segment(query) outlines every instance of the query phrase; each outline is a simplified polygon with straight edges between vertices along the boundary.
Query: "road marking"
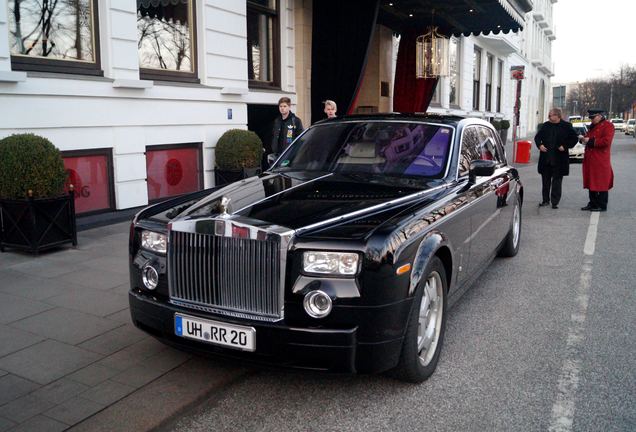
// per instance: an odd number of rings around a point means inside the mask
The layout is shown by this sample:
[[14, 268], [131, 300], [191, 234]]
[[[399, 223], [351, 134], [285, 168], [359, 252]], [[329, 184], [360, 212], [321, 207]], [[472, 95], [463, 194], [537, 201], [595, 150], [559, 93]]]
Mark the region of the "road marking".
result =
[[552, 408], [552, 413], [549, 431], [556, 432], [569, 432], [573, 430], [576, 392], [578, 387], [581, 367], [581, 354], [583, 349], [584, 335], [584, 327], [589, 301], [589, 294], [592, 277], [592, 268], [599, 218], [598, 211], [591, 214], [584, 249], [584, 259], [578, 287], [576, 293], [576, 309], [571, 315], [565, 350], [566, 353], [558, 379], [557, 384], [558, 393], [557, 398]]
[[584, 254], [590, 256], [594, 254], [595, 244], [597, 233], [598, 224], [600, 213], [598, 212], [592, 212], [590, 218], [590, 223], [588, 229], [585, 243], [584, 248]]

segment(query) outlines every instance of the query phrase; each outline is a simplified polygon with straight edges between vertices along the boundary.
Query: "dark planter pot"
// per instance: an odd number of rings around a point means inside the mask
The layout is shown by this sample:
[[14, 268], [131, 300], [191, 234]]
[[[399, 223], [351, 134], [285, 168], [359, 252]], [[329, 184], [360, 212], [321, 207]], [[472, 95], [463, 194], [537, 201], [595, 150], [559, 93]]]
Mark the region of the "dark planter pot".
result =
[[77, 234], [74, 201], [74, 197], [72, 193], [57, 198], [35, 199], [31, 198], [15, 200], [7, 199], [0, 199], [0, 251], [4, 252], [6, 248], [20, 249], [36, 254], [43, 250], [68, 243], [77, 246]]
[[507, 142], [508, 130], [509, 129], [503, 129], [499, 131], [500, 137], [503, 145], [505, 146]]
[[237, 181], [250, 177], [259, 175], [261, 172], [261, 168], [245, 168], [241, 170], [224, 170], [217, 168], [215, 170], [215, 184], [216, 186], [228, 184]]

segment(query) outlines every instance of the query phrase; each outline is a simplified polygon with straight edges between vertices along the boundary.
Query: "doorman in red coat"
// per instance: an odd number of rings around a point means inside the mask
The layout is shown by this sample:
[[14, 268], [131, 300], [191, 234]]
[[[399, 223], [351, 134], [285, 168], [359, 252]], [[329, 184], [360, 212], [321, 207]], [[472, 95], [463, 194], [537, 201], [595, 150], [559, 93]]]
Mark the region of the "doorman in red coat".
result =
[[605, 117], [603, 110], [588, 110], [588, 115], [591, 120], [590, 128], [581, 142], [586, 145], [582, 169], [583, 175], [583, 187], [589, 190], [589, 203], [581, 210], [600, 211], [606, 211], [608, 200], [608, 192], [613, 186], [613, 172], [610, 158], [611, 146], [614, 135], [614, 126]]

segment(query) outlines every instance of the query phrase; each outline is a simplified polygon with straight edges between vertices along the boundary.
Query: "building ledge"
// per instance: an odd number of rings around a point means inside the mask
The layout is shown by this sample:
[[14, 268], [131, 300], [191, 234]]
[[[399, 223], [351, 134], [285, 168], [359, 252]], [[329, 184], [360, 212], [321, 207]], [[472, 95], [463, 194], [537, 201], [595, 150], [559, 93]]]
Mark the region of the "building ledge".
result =
[[221, 90], [221, 94], [226, 95], [243, 95], [248, 94], [249, 90], [248, 88], [234, 87], [223, 87]]
[[14, 83], [26, 81], [27, 76], [26, 72], [3, 71], [0, 71], [0, 82]]
[[148, 89], [153, 87], [154, 82], [149, 80], [141, 80], [119, 79], [114, 79], [112, 86], [115, 88], [139, 89], [143, 90]]

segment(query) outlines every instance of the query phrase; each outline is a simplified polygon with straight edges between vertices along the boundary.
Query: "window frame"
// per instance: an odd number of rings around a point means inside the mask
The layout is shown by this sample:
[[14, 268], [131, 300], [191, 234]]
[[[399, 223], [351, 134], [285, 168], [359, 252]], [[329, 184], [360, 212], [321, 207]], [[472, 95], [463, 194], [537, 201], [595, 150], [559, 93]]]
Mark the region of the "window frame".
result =
[[498, 60], [498, 69], [497, 86], [497, 90], [496, 97], [497, 95], [496, 110], [497, 112], [501, 112], [502, 91], [503, 69], [503, 60], [499, 59]]
[[492, 111], [492, 87], [494, 68], [494, 55], [487, 53], [487, 63], [486, 84], [485, 111], [489, 112]]
[[[11, 69], [15, 71], [40, 72], [45, 72], [97, 76], [105, 76], [101, 67], [101, 51], [100, 38], [99, 17], [98, 0], [90, 0], [91, 6], [92, 26], [94, 53], [94, 62], [83, 61], [79, 60], [67, 60], [57, 59], [39, 56], [30, 56], [10, 53], [11, 65]], [[7, 25], [9, 14], [7, 10]]]
[[[247, 56], [248, 60], [247, 64], [248, 68], [248, 88], [263, 89], [281, 89], [281, 32], [280, 27], [281, 23], [280, 0], [275, 0], [275, 9], [271, 9], [267, 7], [246, 0], [246, 26], [247, 24], [247, 15], [249, 15], [250, 11], [267, 15], [273, 18], [273, 23], [272, 28], [273, 32], [272, 39], [273, 58], [272, 73], [272, 82], [249, 79], [249, 68], [253, 66], [249, 63], [249, 56]], [[249, 49], [248, 45], [245, 50]]]
[[[203, 142], [184, 142], [186, 143], [164, 144], [159, 144], [155, 145], [151, 144], [145, 146], [144, 153], [146, 175], [145, 179], [146, 185], [146, 189], [148, 190], [148, 170], [147, 151], [156, 151], [177, 149], [190, 148], [195, 148], [199, 151], [198, 166], [199, 173], [198, 178], [198, 189], [199, 191], [204, 189], [204, 180], [203, 151]], [[148, 204], [152, 204], [169, 199], [184, 195], [192, 192], [185, 192], [187, 193], [156, 198], [151, 200], [148, 193]]]
[[[139, 67], [139, 72], [140, 80], [146, 80], [191, 83], [200, 84], [198, 61], [197, 27], [196, 0], [190, 0], [188, 4], [191, 23], [190, 33], [191, 37], [192, 64], [193, 68], [192, 72], [178, 71], [159, 69], [141, 67], [139, 63], [139, 48], [137, 51], [137, 56]], [[139, 43], [138, 38], [136, 43]]]
[[86, 156], [106, 156], [107, 164], [108, 186], [109, 187], [108, 200], [109, 207], [101, 209], [80, 213], [75, 212], [78, 217], [88, 216], [110, 212], [116, 210], [115, 205], [115, 190], [114, 173], [113, 152], [113, 148], [98, 148], [94, 149], [70, 150], [60, 152], [62, 158], [74, 158]]
[[480, 107], [480, 96], [481, 74], [481, 70], [482, 50], [478, 46], [474, 46], [473, 57], [473, 102], [472, 106], [474, 111], [479, 111]]

